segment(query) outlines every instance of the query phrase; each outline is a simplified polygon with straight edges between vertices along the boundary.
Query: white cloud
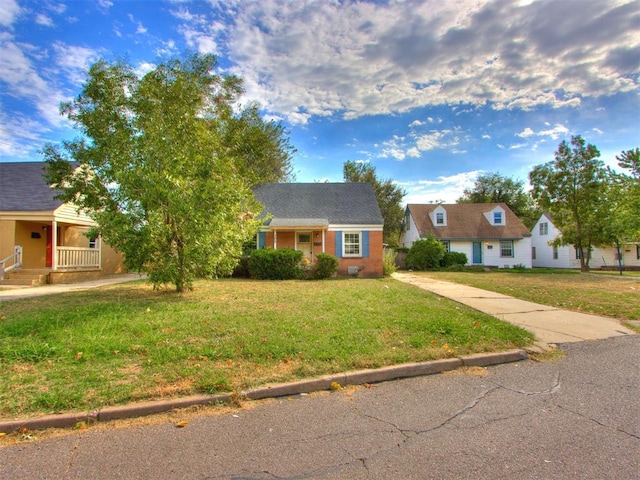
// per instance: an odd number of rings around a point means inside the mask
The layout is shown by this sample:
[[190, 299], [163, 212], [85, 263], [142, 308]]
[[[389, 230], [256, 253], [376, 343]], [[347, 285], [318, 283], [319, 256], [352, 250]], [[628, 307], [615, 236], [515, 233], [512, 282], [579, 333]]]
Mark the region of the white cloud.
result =
[[62, 42], [54, 42], [53, 49], [55, 53], [55, 57], [56, 65], [61, 68], [64, 73], [73, 84], [80, 85], [85, 81], [89, 66], [99, 58], [99, 53], [95, 50], [89, 48], [66, 44]]
[[581, 6], [582, 15], [575, 15], [573, 2], [532, 2], [521, 6], [514, 2], [494, 2], [490, 0], [437, 2], [422, 0], [382, 3], [356, 2], [327, 2], [264, 0], [260, 2], [211, 3], [223, 14], [232, 17], [234, 23], [224, 28], [212, 28], [214, 20], [205, 21], [183, 9], [174, 14], [185, 23], [182, 31], [189, 43], [200, 37], [212, 38], [210, 45], [228, 45], [226, 53], [236, 65], [235, 72], [251, 82], [252, 88], [248, 95], [260, 99], [269, 98], [268, 108], [286, 117], [299, 115], [300, 111], [326, 116], [334, 114], [352, 118], [368, 115], [405, 112], [420, 106], [454, 104], [525, 110], [544, 105], [556, 108], [578, 106], [582, 98], [597, 97], [638, 89], [637, 66], [633, 65], [631, 52], [640, 47], [634, 20], [640, 12], [640, 3], [627, 1], [586, 1]]
[[55, 25], [52, 19], [48, 16], [44, 14], [40, 13], [36, 15], [35, 21], [38, 25], [51, 27]]
[[157, 66], [153, 63], [147, 62], [141, 62], [135, 69], [135, 74], [140, 78], [142, 77], [149, 72], [155, 69], [156, 67]]
[[458, 135], [458, 130], [445, 129], [443, 130], [432, 130], [427, 133], [415, 136], [416, 146], [421, 152], [437, 149], [441, 149], [455, 147], [460, 143], [460, 139]]
[[441, 201], [445, 203], [455, 203], [457, 199], [461, 197], [465, 188], [471, 188], [479, 174], [483, 173], [480, 169], [475, 171], [463, 172], [449, 176], [440, 176], [435, 179], [423, 180], [412, 182], [406, 182], [401, 184], [403, 188], [407, 193], [404, 199], [404, 203], [429, 203]]
[[0, 4], [0, 25], [7, 27], [11, 26], [21, 12], [21, 9], [18, 4], [16, 0], [3, 0]]
[[592, 131], [596, 133], [597, 134], [601, 135], [605, 133], [600, 129], [596, 127], [595, 127], [591, 129], [593, 130]]
[[97, 3], [100, 8], [104, 11], [105, 11], [112, 7], [113, 6], [113, 2], [109, 0], [97, 0]]
[[[556, 141], [559, 137], [564, 136], [570, 131], [568, 128], [561, 124], [556, 124], [550, 129], [540, 131], [535, 135], [540, 136], [547, 136]], [[545, 125], [549, 125], [547, 122]]]
[[406, 155], [409, 157], [413, 158], [417, 158], [421, 157], [421, 153], [418, 148], [414, 147], [413, 147], [408, 150], [407, 149]]
[[527, 138], [532, 136], [534, 135], [534, 131], [529, 127], [527, 127], [521, 132], [516, 134], [516, 136], [523, 138]]

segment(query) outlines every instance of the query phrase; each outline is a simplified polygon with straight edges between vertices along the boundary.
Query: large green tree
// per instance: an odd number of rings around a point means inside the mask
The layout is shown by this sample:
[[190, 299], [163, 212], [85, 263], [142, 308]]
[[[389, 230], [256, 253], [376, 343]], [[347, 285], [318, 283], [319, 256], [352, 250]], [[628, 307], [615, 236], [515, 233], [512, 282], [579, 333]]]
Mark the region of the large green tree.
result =
[[213, 55], [194, 55], [187, 58], [166, 61], [140, 78], [130, 64], [99, 61], [90, 68], [84, 88], [77, 98], [61, 106], [61, 111], [81, 132], [81, 136], [60, 146], [48, 145], [42, 150], [48, 165], [48, 180], [61, 191], [60, 199], [74, 202], [94, 218], [98, 226], [92, 234], [99, 234], [112, 246], [124, 254], [127, 267], [146, 272], [154, 286], [172, 283], [179, 292], [190, 289], [195, 278], [220, 276], [231, 272], [241, 254], [242, 245], [256, 233], [259, 224], [255, 218], [260, 209], [249, 188], [262, 179], [273, 181], [288, 175], [290, 149], [281, 128], [272, 124], [261, 122], [253, 105], [238, 113], [234, 109], [243, 90], [240, 78], [215, 74], [216, 61]]
[[609, 187], [607, 193], [607, 205], [609, 209], [609, 219], [606, 226], [610, 235], [618, 250], [618, 257], [622, 268], [622, 258], [621, 245], [628, 242], [640, 242], [640, 148], [621, 152], [616, 158], [622, 171], [608, 170], [610, 178]]
[[532, 197], [524, 188], [524, 182], [510, 177], [503, 176], [498, 172], [492, 173], [482, 174], [477, 177], [473, 187], [465, 189], [462, 196], [457, 201], [457, 203], [505, 203], [523, 222], [528, 228], [532, 228], [540, 215], [539, 211], [536, 207]]
[[401, 203], [405, 193], [401, 188], [390, 179], [384, 180], [379, 179], [376, 174], [376, 170], [374, 166], [366, 163], [353, 161], [346, 161], [343, 166], [343, 174], [345, 182], [364, 183], [371, 183], [373, 187], [384, 221], [383, 238], [384, 243], [394, 246], [398, 245], [404, 216], [404, 210]]
[[607, 193], [609, 186], [609, 178], [603, 163], [599, 158], [601, 154], [594, 145], [587, 144], [580, 135], [571, 137], [571, 142], [562, 141], [555, 153], [555, 159], [545, 164], [534, 167], [529, 176], [533, 187], [532, 194], [542, 209], [550, 214], [561, 235], [557, 240], [557, 244], [572, 244], [580, 254], [581, 271], [588, 271], [591, 246], [611, 244], [612, 239], [607, 227], [609, 208], [607, 201]]

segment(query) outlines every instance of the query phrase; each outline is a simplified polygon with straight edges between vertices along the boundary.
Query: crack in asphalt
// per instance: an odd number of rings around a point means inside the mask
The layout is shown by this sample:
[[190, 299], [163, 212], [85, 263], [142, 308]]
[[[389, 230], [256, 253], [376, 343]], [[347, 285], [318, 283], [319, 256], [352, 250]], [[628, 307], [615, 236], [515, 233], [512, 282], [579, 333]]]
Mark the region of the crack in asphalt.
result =
[[640, 440], [640, 435], [625, 431], [618, 427], [604, 423], [596, 419], [566, 407], [556, 402], [553, 402], [554, 406], [564, 411], [571, 413], [594, 423], [599, 426], [619, 432], [632, 438]]

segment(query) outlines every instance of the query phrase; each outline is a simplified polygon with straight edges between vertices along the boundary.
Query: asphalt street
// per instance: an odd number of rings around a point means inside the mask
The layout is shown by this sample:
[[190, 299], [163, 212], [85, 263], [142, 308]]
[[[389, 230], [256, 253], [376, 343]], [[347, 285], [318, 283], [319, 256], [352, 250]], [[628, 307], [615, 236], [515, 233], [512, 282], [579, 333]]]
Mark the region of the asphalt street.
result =
[[338, 479], [640, 479], [640, 337], [622, 336], [609, 339], [560, 345], [566, 356], [555, 362], [526, 361], [473, 370], [462, 374], [440, 374], [321, 394], [280, 399], [220, 416], [197, 416], [181, 429], [173, 423], [119, 429], [78, 431], [59, 438], [27, 442], [0, 448], [0, 479], [10, 479]]

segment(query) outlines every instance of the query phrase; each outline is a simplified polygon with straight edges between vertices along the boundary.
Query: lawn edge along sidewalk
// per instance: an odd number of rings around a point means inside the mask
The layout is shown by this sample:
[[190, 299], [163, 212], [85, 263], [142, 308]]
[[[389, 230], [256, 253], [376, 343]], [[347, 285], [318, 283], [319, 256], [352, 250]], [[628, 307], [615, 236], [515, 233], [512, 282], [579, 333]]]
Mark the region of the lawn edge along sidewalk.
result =
[[[425, 362], [404, 364], [374, 369], [353, 371], [294, 382], [266, 386], [241, 392], [243, 398], [253, 400], [290, 396], [333, 389], [337, 384], [341, 386], [377, 383], [405, 378], [435, 374], [467, 366], [483, 367], [505, 363], [527, 360], [529, 355], [523, 350], [517, 349], [503, 352], [470, 355], [462, 357]], [[230, 402], [235, 394], [225, 393], [216, 395], [204, 395], [158, 401], [138, 403], [121, 406], [108, 407], [88, 413], [71, 413], [5, 421], [0, 420], [0, 433], [8, 434], [22, 429], [39, 430], [50, 428], [70, 428], [81, 422], [93, 423], [144, 416], [166, 412], [175, 409], [199, 405], [212, 405]]]

